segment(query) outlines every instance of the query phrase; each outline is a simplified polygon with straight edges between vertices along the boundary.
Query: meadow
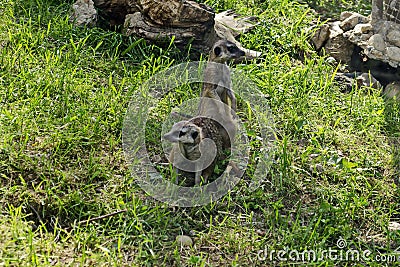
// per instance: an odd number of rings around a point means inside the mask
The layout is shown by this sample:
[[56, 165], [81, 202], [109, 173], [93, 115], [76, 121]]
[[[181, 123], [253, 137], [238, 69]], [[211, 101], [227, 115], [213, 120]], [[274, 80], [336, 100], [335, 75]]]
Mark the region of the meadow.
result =
[[[130, 172], [122, 146], [122, 131], [125, 115], [132, 97], [141, 84], [157, 73], [189, 60], [190, 51], [183, 53], [172, 46], [163, 48], [107, 29], [76, 27], [68, 20], [72, 1], [42, 0], [0, 0], [0, 266], [393, 266], [392, 258], [400, 244], [400, 231], [388, 226], [400, 221], [399, 161], [400, 103], [384, 100], [379, 89], [354, 86], [350, 92], [344, 92], [342, 86], [334, 81], [334, 74], [344, 66], [328, 63], [325, 55], [318, 55], [309, 43], [310, 25], [324, 23], [327, 17], [338, 17], [341, 10], [352, 10], [368, 15], [370, 6], [367, 1], [302, 1], [276, 0], [264, 1], [212, 0], [202, 1], [219, 11], [233, 9], [244, 15], [254, 15], [260, 20], [256, 28], [239, 39], [245, 47], [263, 52], [259, 59], [234, 66], [254, 82], [264, 95], [272, 114], [276, 139], [270, 169], [262, 184], [255, 191], [247, 189], [258, 157], [257, 124], [250, 119], [243, 99], [238, 114], [246, 118], [252, 153], [245, 176], [234, 189], [217, 201], [204, 206], [190, 208], [172, 207], [149, 196], [134, 182], [138, 177]], [[178, 103], [198, 95], [194, 89], [164, 101], [159, 110], [161, 119]], [[284, 251], [294, 257], [296, 252], [315, 251], [319, 260], [301, 260], [279, 259], [277, 251]], [[149, 144], [156, 144], [160, 134], [158, 126], [149, 123], [146, 129]], [[191, 236], [194, 245], [181, 247], [174, 239], [181, 234]], [[326, 256], [326, 250], [342, 251], [342, 258]], [[345, 258], [346, 251], [359, 251], [360, 258]]]

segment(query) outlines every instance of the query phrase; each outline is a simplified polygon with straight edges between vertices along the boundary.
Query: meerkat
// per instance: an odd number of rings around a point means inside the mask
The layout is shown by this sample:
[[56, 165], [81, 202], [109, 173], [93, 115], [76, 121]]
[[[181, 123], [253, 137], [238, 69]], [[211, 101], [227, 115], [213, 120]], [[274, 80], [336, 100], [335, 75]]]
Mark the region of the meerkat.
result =
[[[226, 159], [227, 153], [231, 146], [227, 132], [221, 129], [220, 125], [214, 120], [204, 117], [196, 117], [190, 120], [182, 121], [174, 124], [169, 132], [164, 135], [163, 139], [171, 142], [176, 143], [173, 147], [168, 160], [172, 163], [177, 159], [177, 153], [181, 153], [183, 157], [190, 161], [198, 160], [202, 155], [200, 148], [200, 143], [206, 138], [213, 140], [217, 150], [215, 157], [205, 169], [199, 170], [195, 167], [194, 178], [194, 184], [199, 185], [202, 177], [205, 184], [213, 173], [216, 163]], [[183, 174], [184, 176], [188, 176], [187, 172], [176, 169], [177, 174]], [[178, 176], [175, 182], [178, 183]], [[208, 157], [206, 154], [204, 157]]]
[[[231, 88], [231, 82], [230, 71], [227, 65], [228, 61], [245, 56], [245, 52], [243, 51], [232, 42], [225, 40], [220, 40], [215, 43], [210, 52], [208, 63], [204, 72], [204, 80], [201, 93], [201, 97], [206, 97], [223, 102], [226, 105], [235, 112], [237, 107], [235, 95]], [[231, 114], [231, 110], [227, 110], [225, 105], [219, 105], [215, 111], [215, 107], [211, 107], [200, 102], [200, 106], [199, 111], [200, 115], [204, 115], [211, 114], [216, 111], [223, 115]], [[211, 64], [213, 63], [220, 63], [218, 64]]]

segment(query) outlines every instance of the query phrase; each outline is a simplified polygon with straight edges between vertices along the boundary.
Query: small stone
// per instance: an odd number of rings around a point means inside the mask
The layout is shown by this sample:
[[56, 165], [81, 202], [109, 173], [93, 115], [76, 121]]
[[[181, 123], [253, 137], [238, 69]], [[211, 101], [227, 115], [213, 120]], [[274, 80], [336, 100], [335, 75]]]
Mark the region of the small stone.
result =
[[368, 45], [379, 51], [384, 52], [386, 48], [386, 44], [381, 34], [375, 34], [371, 36], [368, 41]]
[[369, 32], [374, 29], [373, 28], [371, 24], [369, 23], [360, 23], [362, 24], [357, 24], [354, 28], [354, 33], [359, 33], [364, 34]]
[[297, 145], [301, 146], [305, 146], [308, 145], [309, 141], [307, 140], [309, 139], [304, 138], [300, 139], [297, 141]]
[[367, 49], [364, 50], [365, 53], [368, 58], [376, 59], [378, 60], [385, 61], [387, 57], [386, 58], [385, 52], [379, 51], [373, 47], [371, 46], [367, 46]]
[[356, 77], [357, 84], [360, 88], [362, 86], [369, 87], [377, 89], [381, 88], [381, 85], [378, 80], [368, 73], [362, 73]]
[[340, 16], [340, 21], [343, 21], [348, 18], [354, 14], [354, 12], [346, 11], [345, 11], [341, 13]]
[[389, 59], [396, 62], [400, 62], [400, 48], [398, 47], [387, 47], [386, 52], [387, 55]]
[[316, 164], [315, 167], [317, 171], [321, 173], [322, 171], [323, 173], [324, 169], [322, 165], [320, 164]]
[[388, 230], [391, 231], [400, 231], [400, 223], [394, 222], [389, 222], [388, 226]]
[[311, 36], [311, 40], [314, 45], [316, 50], [320, 50], [323, 45], [329, 37], [330, 33], [330, 28], [328, 24], [324, 24], [318, 29], [316, 31], [312, 37]]
[[391, 44], [396, 45], [394, 46], [400, 47], [400, 31], [395, 30], [391, 30], [387, 35], [386, 37], [388, 42]]
[[313, 174], [316, 170], [317, 173], [322, 173], [324, 170], [323, 166], [321, 164], [317, 163], [318, 164], [312, 165], [310, 166], [310, 170]]
[[266, 235], [266, 231], [258, 229], [257, 228], [256, 233], [260, 236], [265, 236]]
[[393, 82], [387, 85], [386, 86], [383, 92], [383, 96], [387, 99], [391, 99], [396, 98], [396, 100], [399, 100], [400, 98], [400, 81], [395, 81], [397, 82]]
[[343, 34], [339, 34], [341, 35], [338, 35], [333, 38], [328, 39], [324, 47], [326, 52], [329, 56], [332, 56], [335, 60], [339, 62], [339, 61], [346, 64], [350, 63], [352, 54], [353, 54], [354, 46], [348, 39], [343, 36]]
[[345, 31], [347, 31], [353, 29], [357, 24], [362, 23], [367, 23], [369, 19], [361, 14], [355, 13], [349, 17], [344, 20], [340, 23], [340, 27]]
[[189, 236], [183, 235], [178, 235], [176, 238], [176, 242], [182, 246], [191, 246], [193, 245], [193, 241], [192, 240]]
[[71, 21], [72, 21], [76, 24], [74, 25], [83, 26], [93, 26], [96, 24], [97, 18], [97, 12], [94, 6], [94, 4], [92, 0], [78, 0], [73, 4], [72, 9]]
[[338, 36], [339, 36], [343, 35], [343, 31], [340, 27], [340, 21], [336, 21], [330, 24], [329, 38], [332, 39]]
[[162, 160], [161, 156], [159, 155], [155, 155], [151, 158], [152, 162], [156, 163], [160, 163]]
[[347, 73], [341, 73], [337, 72], [334, 78], [334, 79], [337, 83], [342, 89], [341, 91], [344, 92], [350, 92], [353, 88], [354, 79], [354, 75]]
[[331, 57], [327, 57], [325, 60], [326, 63], [331, 64], [336, 64], [337, 62], [335, 58], [330, 56]]

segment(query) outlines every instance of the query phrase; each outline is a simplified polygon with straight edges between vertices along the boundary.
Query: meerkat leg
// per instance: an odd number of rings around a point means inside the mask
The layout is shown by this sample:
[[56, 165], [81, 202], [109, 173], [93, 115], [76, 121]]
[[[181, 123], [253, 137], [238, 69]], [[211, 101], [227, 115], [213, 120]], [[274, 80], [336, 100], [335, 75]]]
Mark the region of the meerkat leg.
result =
[[[215, 89], [207, 91], [203, 96], [202, 94], [202, 98], [210, 98], [214, 100], [222, 102], [222, 101], [216, 90], [213, 90]], [[209, 109], [209, 105], [207, 103], [208, 101], [201, 99], [200, 101], [199, 110], [199, 114], [203, 115], [208, 114], [207, 105]], [[221, 106], [219, 106], [217, 107], [219, 112], [225, 112], [223, 111]]]
[[239, 168], [236, 163], [232, 162], [230, 162], [228, 166], [231, 168], [228, 171], [229, 174], [233, 169], [233, 171], [238, 177], [240, 175], [242, 171]]
[[231, 113], [226, 112], [226, 106], [224, 105], [228, 105], [229, 107], [229, 103], [225, 103], [227, 99], [226, 99], [227, 97], [226, 96], [222, 96], [222, 100], [221, 98], [217, 92], [220, 91], [222, 92], [226, 90], [226, 88], [220, 85], [218, 85], [215, 89], [212, 95], [212, 98], [221, 102], [223, 103], [217, 103], [218, 107], [218, 110], [220, 114], [227, 114]]
[[175, 180], [175, 184], [179, 185], [179, 169], [175, 168], [175, 176], [176, 174]]
[[[173, 147], [172, 151], [170, 152], [169, 159], [170, 164], [173, 164], [174, 162], [174, 156], [176, 152], [176, 147], [177, 146]], [[174, 166], [173, 165], [173, 169], [176, 176], [175, 179], [175, 184], [178, 184], [179, 182], [179, 169]]]
[[201, 174], [202, 172], [201, 171], [197, 171], [195, 174], [195, 185], [199, 185], [201, 181]]
[[230, 105], [229, 105], [231, 109], [235, 112], [237, 111], [237, 103], [236, 98], [232, 90], [228, 89], [230, 90], [227, 90], [227, 101], [230, 101]]

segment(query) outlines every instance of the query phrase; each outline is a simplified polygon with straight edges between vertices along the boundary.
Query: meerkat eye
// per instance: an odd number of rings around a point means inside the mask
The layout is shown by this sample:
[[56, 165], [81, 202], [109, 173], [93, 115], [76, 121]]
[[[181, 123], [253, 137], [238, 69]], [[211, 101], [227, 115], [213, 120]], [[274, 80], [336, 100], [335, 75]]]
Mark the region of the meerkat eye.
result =
[[198, 137], [198, 132], [193, 132], [192, 134], [192, 138], [195, 139]]
[[182, 129], [179, 133], [179, 137], [181, 137], [185, 135], [186, 135], [187, 131], [186, 129]]
[[221, 48], [218, 46], [214, 48], [214, 53], [216, 56], [220, 56], [221, 52]]

